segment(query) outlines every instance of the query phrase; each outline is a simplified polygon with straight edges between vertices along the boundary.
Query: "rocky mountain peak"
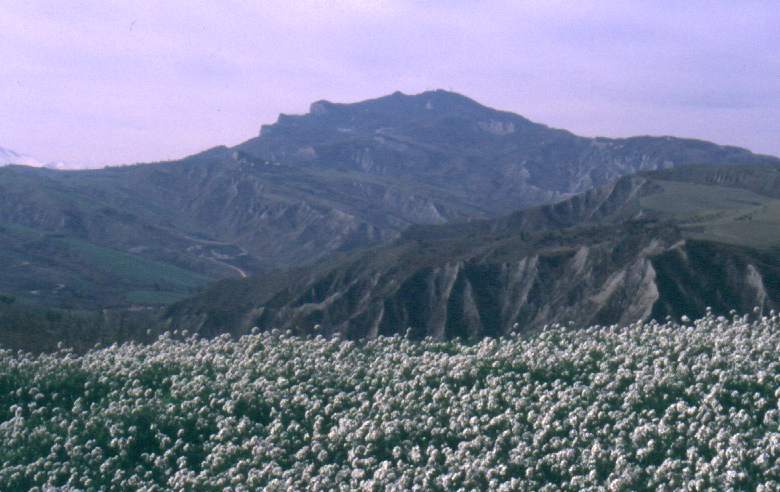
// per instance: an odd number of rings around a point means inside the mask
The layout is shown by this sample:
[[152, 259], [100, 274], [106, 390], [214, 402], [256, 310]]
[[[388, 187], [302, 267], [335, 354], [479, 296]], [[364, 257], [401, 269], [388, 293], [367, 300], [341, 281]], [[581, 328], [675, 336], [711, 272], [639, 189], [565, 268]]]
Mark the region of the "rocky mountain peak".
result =
[[[305, 123], [320, 124], [327, 120], [346, 120], [364, 123], [372, 122], [379, 123], [387, 119], [398, 121], [453, 115], [457, 115], [476, 118], [502, 114], [507, 115], [512, 114], [495, 110], [482, 105], [472, 99], [454, 92], [438, 89], [411, 95], [398, 91], [382, 97], [351, 103], [336, 103], [326, 100], [319, 100], [312, 103], [307, 114], [299, 115], [280, 114], [275, 125], [296, 125]], [[517, 115], [511, 115], [516, 118], [522, 118]]]
[[310, 105], [309, 113], [313, 115], [323, 115], [328, 113], [330, 109], [334, 104], [325, 100], [321, 100], [315, 102]]
[[[360, 148], [365, 148], [367, 140], [373, 148], [379, 143], [394, 152], [413, 143], [442, 146], [445, 153], [456, 147], [460, 153], [463, 147], [476, 148], [490, 140], [515, 134], [535, 134], [548, 128], [534, 123], [514, 113], [492, 109], [458, 93], [438, 89], [410, 95], [397, 91], [389, 95], [352, 103], [337, 103], [326, 100], [317, 100], [310, 105], [308, 113], [296, 115], [280, 114], [275, 123], [262, 126], [259, 136], [240, 145], [241, 150], [264, 159], [273, 159], [296, 154], [299, 147], [344, 144], [351, 147], [357, 139], [361, 140]], [[338, 154], [355, 153], [359, 149], [343, 150]], [[395, 139], [388, 144], [388, 138]]]

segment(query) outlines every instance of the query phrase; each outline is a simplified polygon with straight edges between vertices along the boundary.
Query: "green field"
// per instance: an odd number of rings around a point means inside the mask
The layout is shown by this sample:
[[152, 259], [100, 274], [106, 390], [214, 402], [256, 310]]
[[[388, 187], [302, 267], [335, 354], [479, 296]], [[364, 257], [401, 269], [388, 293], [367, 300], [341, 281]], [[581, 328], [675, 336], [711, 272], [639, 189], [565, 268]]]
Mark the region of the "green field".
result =
[[196, 287], [202, 285], [208, 281], [207, 277], [170, 265], [145, 259], [141, 257], [108, 248], [101, 247], [81, 240], [70, 238], [59, 240], [72, 252], [76, 254], [93, 268], [104, 273], [121, 278], [125, 282], [142, 285], [161, 283], [182, 289]]
[[41, 231], [15, 224], [0, 224], [0, 244], [3, 256], [0, 266], [0, 292], [14, 293], [18, 297], [29, 302], [53, 306], [83, 307], [89, 309], [104, 306], [144, 303], [157, 304], [174, 302], [189, 295], [210, 281], [207, 276], [168, 264], [95, 244], [73, 237]]
[[641, 198], [640, 205], [643, 209], [663, 214], [677, 220], [690, 237], [758, 248], [766, 248], [780, 245], [780, 200], [760, 195], [744, 189], [670, 181], [658, 181], [664, 191]]
[[133, 304], [152, 305], [163, 304], [171, 304], [185, 299], [191, 293], [170, 291], [139, 290], [137, 291], [131, 291], [127, 293], [126, 298], [127, 301]]

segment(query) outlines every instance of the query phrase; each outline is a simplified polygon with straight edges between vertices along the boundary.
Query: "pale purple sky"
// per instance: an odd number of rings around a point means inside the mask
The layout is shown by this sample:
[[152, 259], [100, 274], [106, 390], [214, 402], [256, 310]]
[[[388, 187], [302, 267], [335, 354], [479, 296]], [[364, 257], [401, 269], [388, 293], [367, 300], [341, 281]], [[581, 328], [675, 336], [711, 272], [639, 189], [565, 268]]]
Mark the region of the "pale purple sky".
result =
[[777, 1], [623, 1], [398, 1], [344, 0], [257, 2], [227, 0], [208, 2], [181, 0], [160, 2], [98, 1], [0, 1], [0, 145], [45, 161], [62, 160], [74, 165], [94, 166], [173, 159], [221, 144], [234, 145], [256, 135], [261, 124], [273, 122], [279, 113], [302, 113], [318, 98], [347, 103], [400, 91], [411, 94], [437, 88], [452, 89], [493, 107], [516, 112], [536, 121], [588, 136], [626, 136], [638, 134], [670, 134], [744, 146], [758, 152], [780, 155], [780, 10]]

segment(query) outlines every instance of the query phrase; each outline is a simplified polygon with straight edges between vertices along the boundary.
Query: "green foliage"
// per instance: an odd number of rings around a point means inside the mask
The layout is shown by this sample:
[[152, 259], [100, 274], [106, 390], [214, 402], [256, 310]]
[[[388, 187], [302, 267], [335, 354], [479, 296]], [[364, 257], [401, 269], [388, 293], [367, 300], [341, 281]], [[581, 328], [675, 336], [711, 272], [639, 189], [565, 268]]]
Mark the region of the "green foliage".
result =
[[477, 490], [578, 490], [594, 488], [617, 490], [700, 489], [717, 488], [774, 490], [780, 482], [780, 318], [773, 314], [755, 320], [709, 316], [695, 322], [592, 327], [574, 330], [556, 325], [528, 338], [485, 339], [475, 344], [381, 337], [361, 344], [319, 337], [302, 339], [278, 331], [204, 341], [182, 334], [164, 335], [151, 345], [118, 345], [77, 356], [65, 351], [40, 357], [0, 350], [0, 490], [26, 490], [31, 488], [224, 490], [230, 488], [286, 490]]
[[57, 309], [37, 306], [21, 302], [9, 304], [0, 302], [0, 347], [8, 349], [35, 352], [54, 352], [61, 343], [82, 353], [98, 343], [109, 345], [113, 343], [133, 340], [138, 341], [152, 341], [162, 330], [158, 318], [161, 311], [150, 307], [142, 309], [87, 311]]

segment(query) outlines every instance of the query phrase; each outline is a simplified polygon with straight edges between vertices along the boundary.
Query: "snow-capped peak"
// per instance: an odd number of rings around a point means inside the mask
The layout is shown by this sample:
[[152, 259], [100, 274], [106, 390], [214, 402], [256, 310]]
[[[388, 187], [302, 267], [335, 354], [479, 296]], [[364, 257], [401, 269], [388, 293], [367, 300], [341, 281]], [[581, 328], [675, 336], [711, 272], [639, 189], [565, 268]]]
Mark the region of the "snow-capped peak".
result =
[[43, 167], [46, 165], [31, 156], [20, 154], [12, 150], [0, 147], [0, 166], [15, 164], [36, 167]]
[[61, 170], [67, 170], [76, 169], [75, 167], [71, 166], [66, 163], [62, 161], [53, 161], [55, 162], [50, 162], [44, 165], [48, 168], [50, 169]]
[[44, 167], [59, 170], [79, 169], [77, 166], [72, 166], [62, 161], [58, 161], [47, 163], [45, 163], [29, 155], [21, 154], [10, 149], [0, 147], [0, 166], [15, 165], [21, 165], [33, 167]]

